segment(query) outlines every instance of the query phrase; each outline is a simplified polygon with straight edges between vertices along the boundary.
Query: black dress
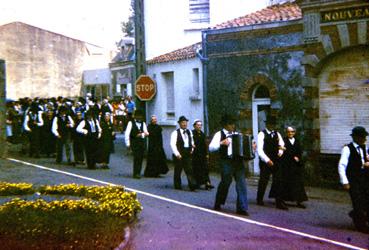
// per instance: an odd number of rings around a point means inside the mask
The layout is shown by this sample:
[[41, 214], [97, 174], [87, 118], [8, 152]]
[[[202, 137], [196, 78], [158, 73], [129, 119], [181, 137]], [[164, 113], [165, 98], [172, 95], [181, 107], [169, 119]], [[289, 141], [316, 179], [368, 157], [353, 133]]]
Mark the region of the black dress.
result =
[[[282, 177], [283, 183], [282, 199], [286, 201], [292, 201], [301, 202], [309, 200], [305, 191], [303, 178], [304, 172], [304, 167], [301, 161], [302, 150], [299, 143], [296, 139], [293, 145], [288, 138], [284, 138], [285, 146], [286, 149], [282, 157], [281, 166]], [[294, 158], [296, 156], [301, 160], [297, 163]]]
[[195, 178], [198, 185], [202, 185], [207, 183], [210, 182], [209, 175], [209, 173], [207, 161], [207, 156], [208, 152], [207, 151], [206, 138], [205, 134], [201, 131], [197, 132], [196, 130], [192, 130], [194, 142], [195, 147], [192, 156], [192, 161], [193, 173]]
[[155, 124], [149, 124], [148, 127], [149, 137], [148, 148], [147, 163], [144, 173], [144, 177], [157, 177], [161, 174], [166, 174], [169, 170], [166, 161], [166, 156], [163, 148], [162, 129], [159, 125]]

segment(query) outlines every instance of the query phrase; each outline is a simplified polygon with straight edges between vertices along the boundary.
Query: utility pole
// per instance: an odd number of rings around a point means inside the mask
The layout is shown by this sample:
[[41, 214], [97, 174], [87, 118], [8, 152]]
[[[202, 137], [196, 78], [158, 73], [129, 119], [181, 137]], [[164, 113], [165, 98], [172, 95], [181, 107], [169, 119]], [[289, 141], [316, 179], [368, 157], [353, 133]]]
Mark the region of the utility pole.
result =
[[6, 123], [5, 125], [6, 117], [6, 80], [5, 61], [1, 59], [0, 60], [0, 158], [5, 158], [6, 156], [7, 151], [6, 132]]
[[[145, 75], [146, 73], [146, 66], [145, 43], [145, 36], [144, 13], [144, 0], [134, 0], [134, 10], [135, 32], [135, 45], [136, 43], [135, 50], [135, 67], [136, 75], [135, 80], [136, 78], [137, 80], [140, 75]], [[138, 105], [140, 109], [145, 110], [145, 103], [140, 101], [139, 101]], [[135, 84], [134, 84], [133, 88], [136, 88]]]

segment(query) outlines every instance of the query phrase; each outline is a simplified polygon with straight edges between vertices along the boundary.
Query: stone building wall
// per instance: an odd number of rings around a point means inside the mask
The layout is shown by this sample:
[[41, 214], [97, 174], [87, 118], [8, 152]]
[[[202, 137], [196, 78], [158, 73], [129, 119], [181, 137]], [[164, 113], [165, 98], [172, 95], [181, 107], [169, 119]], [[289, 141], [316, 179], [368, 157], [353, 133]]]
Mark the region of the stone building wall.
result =
[[87, 52], [86, 47], [84, 42], [19, 22], [16, 22], [0, 26], [0, 57], [6, 60], [7, 64], [7, 98], [16, 99], [23, 97], [42, 97], [63, 96], [72, 97], [80, 95], [82, 80], [82, 68]]

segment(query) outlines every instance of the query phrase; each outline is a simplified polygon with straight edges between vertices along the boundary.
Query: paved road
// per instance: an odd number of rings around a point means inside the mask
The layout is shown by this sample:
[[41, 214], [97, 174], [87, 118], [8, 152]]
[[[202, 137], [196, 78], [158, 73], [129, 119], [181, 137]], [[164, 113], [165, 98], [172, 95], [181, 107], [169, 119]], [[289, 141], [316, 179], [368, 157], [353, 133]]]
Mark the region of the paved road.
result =
[[[307, 187], [308, 195], [310, 199], [305, 210], [293, 207], [288, 212], [275, 209], [272, 200], [267, 200], [265, 207], [255, 206], [256, 188], [256, 179], [248, 179], [248, 192], [250, 204], [250, 217], [239, 217], [234, 213], [236, 206], [236, 197], [234, 184], [230, 189], [229, 197], [222, 213], [218, 213], [211, 210], [214, 201], [215, 191], [200, 190], [195, 192], [173, 190], [172, 185], [173, 169], [165, 177], [159, 178], [145, 178], [138, 180], [131, 178], [132, 167], [132, 160], [130, 156], [126, 156], [121, 138], [117, 138], [116, 153], [112, 156], [111, 170], [88, 170], [83, 166], [74, 167], [59, 165], [55, 165], [52, 159], [32, 159], [17, 155], [13, 157], [28, 162], [101, 180], [111, 183], [123, 185], [138, 192], [138, 196], [144, 208], [132, 232], [131, 249], [339, 249], [345, 247], [326, 241], [331, 240], [365, 249], [369, 248], [369, 235], [362, 234], [355, 231], [347, 214], [350, 209], [349, 197], [345, 192]], [[93, 182], [52, 172], [42, 170], [19, 163], [11, 163], [7, 162], [6, 167], [2, 167], [0, 171], [0, 180], [11, 181], [15, 179], [19, 181], [28, 181], [38, 184], [76, 183], [93, 184]], [[213, 184], [217, 185], [220, 179], [216, 174], [211, 176]], [[310, 235], [323, 238], [314, 240]], [[295, 230], [294, 232], [286, 232], [286, 229]], [[267, 225], [257, 225], [263, 222]]]

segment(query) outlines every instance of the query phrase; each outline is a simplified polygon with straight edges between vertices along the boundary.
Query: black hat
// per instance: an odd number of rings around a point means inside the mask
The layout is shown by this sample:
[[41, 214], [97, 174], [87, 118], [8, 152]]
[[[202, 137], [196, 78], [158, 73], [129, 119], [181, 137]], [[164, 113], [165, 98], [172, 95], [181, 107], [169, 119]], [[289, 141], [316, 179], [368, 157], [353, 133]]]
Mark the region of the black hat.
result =
[[236, 120], [234, 116], [228, 114], [224, 114], [221, 119], [221, 124], [222, 126], [231, 124], [235, 124]]
[[179, 123], [181, 123], [183, 121], [190, 121], [184, 116], [180, 116], [178, 122]]
[[360, 126], [357, 126], [353, 128], [352, 131], [351, 136], [355, 136], [364, 137], [368, 135], [368, 133], [364, 127]]
[[278, 122], [277, 121], [276, 117], [271, 115], [267, 115], [267, 117], [265, 121], [266, 124], [274, 125]]

